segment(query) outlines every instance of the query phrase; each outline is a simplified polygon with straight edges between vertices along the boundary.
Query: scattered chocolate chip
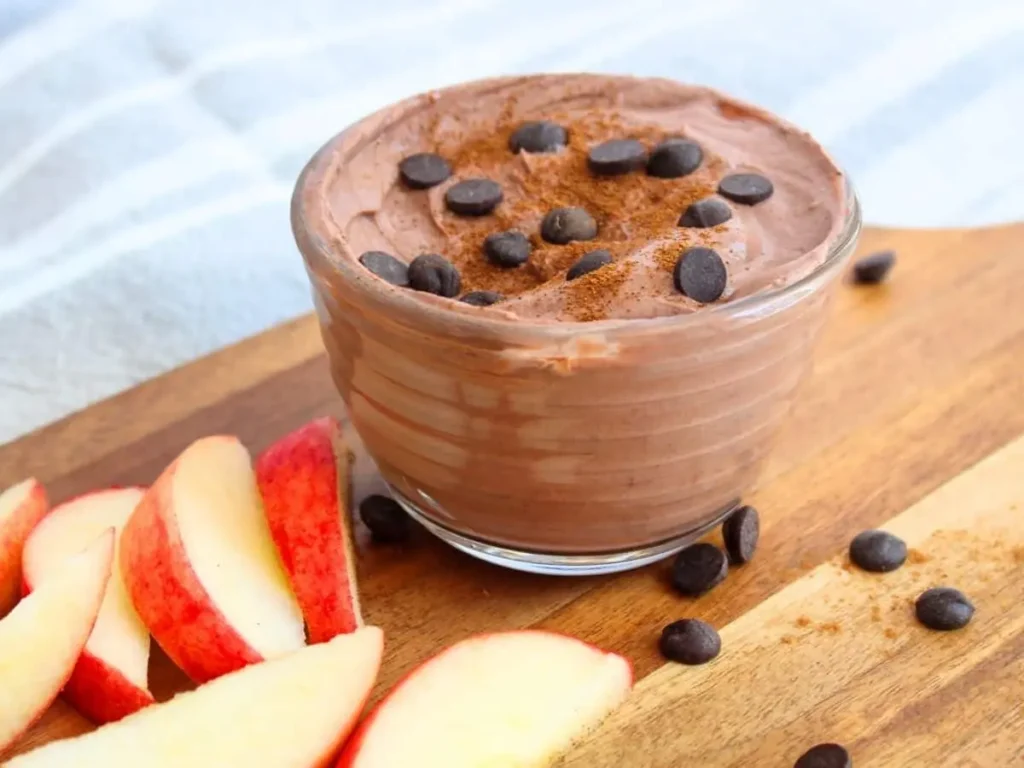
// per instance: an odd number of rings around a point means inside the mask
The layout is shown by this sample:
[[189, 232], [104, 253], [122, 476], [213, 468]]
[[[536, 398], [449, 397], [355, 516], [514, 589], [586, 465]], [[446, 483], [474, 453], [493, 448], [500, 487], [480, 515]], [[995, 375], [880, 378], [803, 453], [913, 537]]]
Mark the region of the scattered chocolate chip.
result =
[[719, 184], [718, 191], [722, 196], [741, 204], [752, 205], [765, 201], [773, 194], [774, 189], [770, 180], [758, 174], [750, 173], [736, 173], [723, 178]]
[[550, 121], [531, 121], [521, 124], [512, 134], [509, 141], [509, 147], [514, 154], [522, 150], [532, 153], [544, 153], [556, 151], [567, 143], [567, 132], [562, 126]]
[[461, 297], [459, 301], [473, 306], [482, 307], [490, 306], [500, 301], [504, 298], [502, 294], [493, 291], [482, 290], [470, 292]]
[[689, 665], [704, 664], [717, 656], [721, 649], [721, 639], [716, 630], [710, 625], [698, 619], [683, 619], [671, 623], [663, 629], [659, 644], [660, 652], [666, 659]]
[[863, 570], [878, 573], [890, 572], [902, 566], [907, 559], [908, 551], [906, 543], [898, 537], [890, 533], [879, 530], [866, 530], [856, 535], [851, 542], [849, 548], [849, 556], [852, 563]]
[[815, 746], [805, 752], [794, 764], [794, 768], [852, 768], [852, 760], [847, 750], [839, 744], [831, 743], [824, 743]]
[[648, 175], [661, 178], [677, 178], [690, 174], [700, 166], [704, 155], [699, 145], [692, 141], [678, 138], [664, 140], [654, 148], [647, 162], [647, 171]]
[[541, 225], [541, 236], [545, 241], [555, 244], [566, 244], [573, 241], [584, 241], [593, 239], [597, 234], [597, 223], [586, 210], [576, 207], [566, 207], [551, 210], [544, 218]]
[[758, 544], [760, 528], [759, 523], [759, 514], [755, 508], [745, 505], [734, 511], [723, 524], [722, 531], [725, 547], [730, 563], [735, 565], [744, 564], [751, 560]]
[[402, 181], [409, 187], [413, 189], [427, 189], [443, 182], [451, 175], [451, 168], [447, 161], [439, 155], [431, 153], [417, 153], [404, 158], [399, 164], [399, 171]]
[[480, 216], [488, 214], [503, 200], [503, 192], [497, 183], [489, 179], [481, 178], [474, 178], [461, 181], [448, 188], [445, 194], [445, 201], [448, 209], [457, 214], [469, 216]]
[[926, 590], [918, 597], [915, 604], [916, 617], [923, 625], [933, 630], [946, 631], [961, 629], [969, 623], [975, 611], [975, 607], [967, 597], [957, 589], [946, 587], [937, 587]]
[[725, 555], [719, 548], [707, 543], [698, 543], [680, 551], [677, 555], [672, 566], [671, 581], [676, 590], [685, 596], [698, 596], [705, 593], [724, 580], [728, 571], [728, 563]]
[[528, 238], [519, 231], [509, 230], [488, 235], [484, 241], [483, 248], [485, 256], [494, 265], [505, 268], [513, 268], [524, 264], [528, 259], [532, 250]]
[[710, 303], [720, 298], [726, 288], [728, 275], [724, 264], [717, 252], [712, 249], [703, 247], [691, 247], [682, 252], [675, 267], [673, 275], [676, 288], [685, 295], [701, 303]]
[[853, 274], [855, 282], [861, 284], [877, 284], [882, 282], [888, 275], [895, 263], [895, 251], [887, 250], [870, 254], [859, 259], [853, 264]]
[[370, 495], [361, 502], [359, 508], [360, 517], [371, 533], [373, 540], [380, 543], [398, 543], [408, 539], [411, 531], [411, 521], [407, 514], [398, 503], [389, 497], [381, 495]]
[[732, 218], [732, 211], [728, 204], [717, 198], [706, 198], [690, 204], [681, 216], [677, 226], [699, 228], [710, 228], [724, 223]]
[[439, 254], [424, 254], [413, 259], [408, 268], [408, 276], [409, 286], [415, 290], [450, 298], [457, 296], [460, 290], [461, 284], [459, 272], [449, 261]]
[[401, 287], [408, 287], [408, 269], [407, 265], [388, 253], [379, 251], [369, 251], [362, 254], [358, 261], [372, 273], [389, 283]]
[[642, 143], [633, 139], [614, 139], [602, 143], [590, 149], [588, 156], [588, 166], [593, 173], [607, 176], [624, 174], [640, 169], [645, 165], [647, 158], [646, 149]]
[[566, 281], [571, 281], [583, 276], [600, 268], [608, 264], [612, 263], [613, 259], [609, 251], [603, 249], [599, 249], [586, 253], [573, 265], [568, 270], [566, 276]]

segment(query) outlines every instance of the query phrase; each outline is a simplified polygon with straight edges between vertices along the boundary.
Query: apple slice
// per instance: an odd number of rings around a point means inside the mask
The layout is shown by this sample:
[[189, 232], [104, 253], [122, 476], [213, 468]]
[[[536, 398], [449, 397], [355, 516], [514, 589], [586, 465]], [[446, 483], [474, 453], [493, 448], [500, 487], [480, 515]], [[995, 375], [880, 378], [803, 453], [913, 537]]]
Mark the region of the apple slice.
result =
[[[154, 702], [147, 685], [150, 644], [149, 634], [131, 603], [119, 570], [115, 568], [110, 578], [95, 626], [63, 692], [64, 698], [82, 714], [97, 723], [112, 722]], [[110, 529], [120, 532], [142, 497], [144, 491], [135, 487], [94, 492], [57, 506], [34, 530], [26, 543], [23, 555], [23, 583], [26, 591], [31, 591], [60, 572], [67, 558], [82, 549], [104, 531]], [[118, 547], [115, 533], [115, 558]]]
[[172, 463], [145, 494], [121, 534], [120, 567], [130, 598], [147, 628], [169, 657], [192, 679], [201, 683], [249, 664], [284, 655], [305, 645], [303, 621], [272, 541], [247, 451], [234, 437], [218, 436], [197, 440]]
[[0, 624], [0, 753], [6, 748], [48, 708], [68, 679], [96, 621], [111, 569], [114, 544], [114, 532], [107, 531], [85, 551], [65, 561], [63, 567], [16, 607]]
[[143, 764], [148, 768], [223, 768], [253, 766], [264, 768], [310, 768], [327, 765], [357, 720], [377, 676], [383, 645], [383, 635], [377, 627], [367, 627], [328, 642], [305, 648], [286, 657], [251, 666], [223, 677], [204, 686], [78, 738], [54, 742], [6, 763], [7, 768], [132, 768]]
[[405, 765], [469, 768], [480, 766], [546, 766], [604, 720], [626, 697], [632, 685], [632, 666], [622, 657], [602, 651], [573, 638], [541, 631], [517, 631], [473, 637], [454, 645], [415, 670], [378, 705], [345, 746], [338, 768], [392, 768]]
[[45, 490], [37, 480], [30, 478], [0, 493], [0, 617], [6, 615], [17, 602], [21, 575], [23, 546], [31, 531], [46, 514], [49, 508]]
[[270, 530], [305, 620], [309, 642], [316, 643], [353, 631], [363, 624], [357, 590], [349, 518], [349, 476], [351, 459], [336, 418], [325, 417], [309, 423], [270, 446], [256, 461], [256, 474]]

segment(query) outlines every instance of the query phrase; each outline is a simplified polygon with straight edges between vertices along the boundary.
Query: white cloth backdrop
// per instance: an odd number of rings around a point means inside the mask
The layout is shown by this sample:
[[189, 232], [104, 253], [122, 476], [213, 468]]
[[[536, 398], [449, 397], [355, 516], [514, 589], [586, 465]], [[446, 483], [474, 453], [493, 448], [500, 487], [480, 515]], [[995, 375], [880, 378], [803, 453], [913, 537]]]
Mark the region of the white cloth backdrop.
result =
[[92, 0], [0, 0], [0, 443], [197, 356], [309, 310], [308, 289], [288, 228], [287, 204], [293, 179], [312, 150], [348, 122], [396, 98], [437, 86], [501, 72], [592, 70], [661, 75], [711, 84], [774, 109], [812, 130], [853, 175], [872, 223], [935, 226], [1024, 219], [1024, 4], [1019, 0], [376, 0]]

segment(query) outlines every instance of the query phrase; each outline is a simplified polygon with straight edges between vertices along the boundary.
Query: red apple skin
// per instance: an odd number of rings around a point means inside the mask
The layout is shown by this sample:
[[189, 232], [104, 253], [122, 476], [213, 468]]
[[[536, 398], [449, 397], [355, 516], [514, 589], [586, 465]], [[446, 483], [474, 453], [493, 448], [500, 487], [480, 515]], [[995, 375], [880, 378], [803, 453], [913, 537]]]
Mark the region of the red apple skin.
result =
[[[98, 724], [114, 722], [134, 713], [154, 703], [154, 697], [148, 692], [140, 689], [126, 678], [121, 672], [89, 653], [83, 653], [62, 692], [63, 696], [79, 713]], [[108, 695], [112, 691], [117, 695]]]
[[127, 590], [143, 622], [171, 660], [196, 683], [203, 683], [247, 665], [263, 661], [263, 657], [234, 630], [213, 602], [184, 556], [165, 556], [172, 552], [185, 552], [177, 525], [168, 522], [174, 476], [178, 460], [168, 467], [148, 490], [123, 530], [120, 551], [120, 565]]
[[[78, 713], [97, 724], [103, 724], [119, 720], [155, 702], [151, 692], [140, 689], [119, 671], [84, 649], [61, 693], [63, 697]], [[22, 596], [26, 597], [33, 591], [27, 578], [23, 581]]]
[[[121, 719], [155, 702], [151, 692], [141, 689], [129, 680], [118, 670], [92, 654], [85, 648], [80, 656], [70, 677], [61, 693], [64, 699], [80, 714], [97, 724], [103, 724]], [[28, 596], [33, 588], [28, 573], [22, 573], [22, 597]], [[119, 486], [107, 490], [120, 490], [128, 486]], [[95, 491], [91, 493], [103, 493], [106, 491]], [[86, 494], [76, 500], [92, 494]]]
[[349, 524], [349, 471], [351, 456], [343, 444], [338, 420], [325, 416], [307, 424], [273, 444], [258, 457], [254, 468], [272, 537], [305, 620], [309, 643], [318, 643], [352, 632], [363, 625], [354, 570], [354, 555]]
[[[95, 607], [95, 614], [87, 625], [82, 627], [81, 648], [85, 644], [95, 625], [105, 588], [105, 581], [108, 579], [113, 566], [114, 532], [111, 530], [102, 536], [92, 545], [98, 552], [102, 550], [106, 554], [98, 556], [105, 561], [103, 571], [107, 574], [103, 577], [104, 585], [96, 596]], [[53, 697], [43, 706], [25, 723], [20, 733], [24, 734], [44, 716], [58, 694], [59, 690], [53, 692]], [[62, 683], [61, 687], [66, 686], [67, 681], [74, 672], [74, 664], [68, 664], [67, 677]], [[0, 758], [11, 744], [0, 741]]]
[[[422, 670], [444, 656], [446, 651], [442, 651], [405, 675], [382, 700], [378, 702], [355, 730], [345, 744], [336, 763], [334, 768], [356, 768], [363, 741], [373, 724], [377, 716], [388, 702], [402, 687]], [[581, 644], [602, 654], [609, 654], [604, 650], [571, 636], [540, 630], [519, 630], [527, 633], [531, 632], [557, 635]], [[635, 673], [632, 663], [624, 657], [620, 657], [627, 663], [630, 673], [629, 682], [631, 687], [635, 678]], [[461, 642], [471, 641], [475, 639], [483, 639], [494, 633], [482, 633]]]
[[24, 544], [31, 532], [51, 508], [43, 485], [34, 479], [30, 479], [31, 486], [28, 494], [9, 519], [6, 526], [0, 530], [0, 619], [13, 608], [24, 589], [21, 583], [22, 561], [21, 555]]
[[[255, 666], [188, 693], [138, 716], [79, 737], [43, 745], [33, 751], [14, 759], [10, 766], [77, 765], [76, 759], [89, 766], [110, 765], [214, 766], [218, 768], [266, 765], [266, 760], [260, 752], [268, 735], [238, 726], [246, 717], [245, 707], [257, 708], [271, 701], [285, 705], [290, 714], [299, 711], [304, 718], [312, 715], [308, 698], [305, 709], [293, 699], [269, 699], [268, 694], [280, 690], [252, 684], [252, 675], [259, 675], [272, 665], [288, 664], [304, 654], [316, 654], [327, 649], [322, 645], [301, 649], [288, 656]], [[305, 680], [310, 672], [319, 674], [314, 696], [324, 697], [325, 686], [335, 700], [340, 685], [351, 693], [343, 709], [336, 709], [329, 722], [320, 721], [318, 740], [305, 743], [301, 763], [294, 754], [287, 765], [318, 768], [332, 765], [340, 746], [359, 718], [379, 670], [384, 643], [381, 629], [367, 626], [362, 639], [344, 649], [343, 658], [359, 667], [354, 680], [339, 672], [337, 653], [325, 663], [322, 654], [315, 665], [305, 664], [298, 679]], [[202, 707], [203, 720], [184, 717], [184, 702], [208, 695], [212, 686], [236, 685], [233, 707], [221, 695], [217, 712], [219, 727], [211, 728], [211, 707]], [[243, 759], [236, 748], [226, 762], [215, 762], [209, 752], [223, 753], [218, 744], [211, 747], [210, 740], [220, 738], [244, 743], [249, 754]], [[171, 742], [167, 736], [198, 731], [207, 738], [194, 739], [169, 752], [156, 752]], [[248, 690], [238, 694], [238, 679], [250, 675]], [[286, 733], [274, 733], [271, 738], [278, 742], [293, 735], [285, 728]], [[168, 708], [177, 707], [177, 718], [168, 717]], [[104, 737], [108, 740], [97, 749], [93, 740]], [[357, 637], [339, 637], [334, 642], [344, 643]], [[318, 703], [316, 714], [329, 713]], [[303, 742], [293, 738], [291, 743], [302, 746]], [[293, 666], [291, 678], [296, 679]]]

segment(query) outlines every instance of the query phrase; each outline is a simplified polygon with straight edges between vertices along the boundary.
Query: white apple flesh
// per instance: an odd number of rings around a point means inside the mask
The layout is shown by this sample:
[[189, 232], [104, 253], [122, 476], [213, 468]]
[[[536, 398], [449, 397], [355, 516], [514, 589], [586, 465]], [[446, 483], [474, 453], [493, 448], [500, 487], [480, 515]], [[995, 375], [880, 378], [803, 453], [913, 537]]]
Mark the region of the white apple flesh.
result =
[[310, 646], [282, 658], [246, 667], [169, 701], [149, 707], [125, 719], [76, 738], [54, 742], [11, 761], [6, 768], [304, 768], [328, 765], [358, 718], [376, 678], [384, 642], [379, 628], [367, 627], [322, 644]]
[[483, 766], [512, 766], [530, 768], [548, 765], [594, 728], [624, 700], [633, 685], [630, 662], [569, 637], [541, 631], [516, 631], [473, 637], [452, 646], [411, 673], [371, 713], [346, 746], [337, 765], [341, 768], [392, 768], [415, 765], [421, 768], [479, 768]]
[[143, 622], [170, 658], [192, 679], [201, 683], [250, 664], [280, 656], [301, 648], [305, 642], [303, 620], [270, 535], [248, 453], [235, 437], [217, 436], [196, 440], [168, 467], [146, 493], [125, 527], [121, 538], [120, 567], [130, 597]]
[[31, 532], [48, 511], [48, 503], [45, 491], [40, 483], [32, 477], [0, 493], [0, 617], [6, 615], [15, 604], [19, 596], [22, 566], [22, 555], [25, 542]]
[[[154, 702], [148, 689], [149, 633], [132, 605], [118, 567], [114, 568], [108, 583], [97, 621], [76, 667], [63, 692], [63, 697], [82, 714], [97, 723], [111, 722]], [[55, 507], [30, 535], [23, 553], [23, 584], [27, 593], [60, 573], [68, 557], [81, 550], [106, 530], [114, 529], [117, 537], [144, 494], [139, 488], [123, 488], [92, 492]], [[115, 537], [115, 563], [118, 546]]]
[[0, 754], [37, 720], [54, 700], [70, 676], [97, 618], [111, 570], [114, 542], [113, 531], [108, 531], [85, 551], [67, 560], [63, 567], [16, 607], [0, 624]]

